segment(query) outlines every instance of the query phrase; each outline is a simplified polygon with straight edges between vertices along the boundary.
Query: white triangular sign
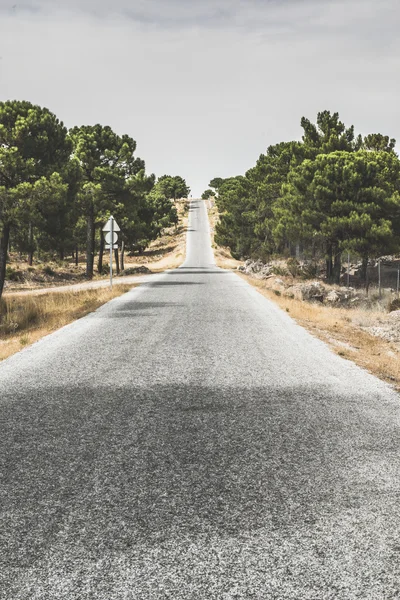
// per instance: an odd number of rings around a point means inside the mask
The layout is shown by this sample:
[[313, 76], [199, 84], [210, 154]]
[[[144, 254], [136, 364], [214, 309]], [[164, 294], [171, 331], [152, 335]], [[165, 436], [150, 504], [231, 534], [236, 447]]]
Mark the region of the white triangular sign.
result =
[[119, 232], [120, 230], [120, 228], [117, 223], [115, 219], [111, 216], [106, 224], [103, 228], [103, 231], [107, 232], [111, 231], [111, 221], [113, 218], [113, 231], [115, 232]]

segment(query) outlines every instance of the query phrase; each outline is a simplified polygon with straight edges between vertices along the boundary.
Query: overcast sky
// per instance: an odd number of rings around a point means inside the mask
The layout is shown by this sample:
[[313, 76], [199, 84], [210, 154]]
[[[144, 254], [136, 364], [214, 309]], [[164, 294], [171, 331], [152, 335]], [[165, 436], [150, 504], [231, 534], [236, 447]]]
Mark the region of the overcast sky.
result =
[[184, 176], [196, 196], [203, 191], [212, 177], [243, 174], [272, 143], [301, 138], [300, 118], [304, 115], [314, 121], [319, 110], [338, 111], [346, 125], [354, 124], [357, 133], [381, 132], [400, 140], [400, 0], [20, 0], [0, 0], [0, 99], [25, 99], [48, 107], [69, 126], [100, 122], [132, 136], [138, 142], [138, 153], [146, 162], [148, 172], [178, 174]]

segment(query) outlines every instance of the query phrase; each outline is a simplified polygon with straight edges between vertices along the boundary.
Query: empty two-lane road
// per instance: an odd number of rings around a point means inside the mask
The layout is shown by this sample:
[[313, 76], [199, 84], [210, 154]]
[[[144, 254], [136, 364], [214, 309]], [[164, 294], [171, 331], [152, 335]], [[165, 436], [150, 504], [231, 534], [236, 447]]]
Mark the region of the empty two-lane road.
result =
[[0, 364], [0, 599], [14, 600], [263, 599], [335, 599], [390, 600], [400, 596], [400, 398], [390, 387], [334, 354], [234, 274], [214, 267], [204, 202], [193, 201], [190, 210], [187, 257], [183, 267], [158, 276], [87, 317], [61, 330]]

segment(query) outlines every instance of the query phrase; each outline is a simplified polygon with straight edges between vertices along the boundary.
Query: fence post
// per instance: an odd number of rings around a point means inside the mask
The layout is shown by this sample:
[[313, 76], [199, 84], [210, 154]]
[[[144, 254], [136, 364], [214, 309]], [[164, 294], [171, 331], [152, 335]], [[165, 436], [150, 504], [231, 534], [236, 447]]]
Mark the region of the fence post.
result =
[[347, 256], [347, 288], [351, 287], [350, 286], [350, 254], [348, 251]]
[[399, 263], [397, 271], [397, 297], [399, 297], [399, 289], [400, 285], [399, 287], [400, 281], [400, 263]]

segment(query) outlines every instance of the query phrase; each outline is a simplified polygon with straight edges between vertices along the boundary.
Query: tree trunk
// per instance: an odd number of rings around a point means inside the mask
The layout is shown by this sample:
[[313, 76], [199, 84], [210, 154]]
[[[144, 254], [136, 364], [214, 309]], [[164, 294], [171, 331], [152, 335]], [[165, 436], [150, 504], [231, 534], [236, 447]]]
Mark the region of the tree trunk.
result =
[[362, 257], [361, 276], [362, 280], [366, 285], [367, 283], [367, 276], [368, 260], [368, 256], [364, 256]]
[[6, 224], [3, 226], [3, 230], [0, 239], [0, 298], [1, 298], [4, 286], [6, 273], [7, 255], [10, 232], [10, 226]]
[[115, 262], [116, 266], [116, 272], [118, 276], [120, 273], [119, 256], [118, 248], [117, 247], [114, 251]]
[[125, 243], [126, 242], [122, 241], [121, 248], [121, 260], [120, 258], [121, 264], [121, 271], [124, 271], [125, 267], [124, 260], [125, 247]]
[[59, 258], [62, 262], [63, 261], [65, 257], [64, 246], [62, 246], [64, 245], [60, 246], [59, 251]]
[[340, 284], [341, 268], [341, 252], [337, 249], [336, 249], [334, 257], [333, 273], [334, 281], [336, 284]]
[[79, 250], [78, 246], [76, 246], [75, 251], [75, 265], [78, 266], [79, 264]]
[[101, 229], [100, 234], [100, 247], [99, 252], [97, 269], [99, 274], [102, 274], [103, 268], [103, 257], [105, 241], [104, 238], [104, 233]]
[[327, 250], [326, 269], [326, 277], [328, 282], [332, 279], [333, 269], [333, 259], [332, 254], [333, 254], [332, 250], [332, 246], [328, 246]]
[[33, 236], [33, 227], [31, 222], [29, 222], [28, 231], [28, 265], [31, 266], [33, 265], [34, 243]]
[[94, 214], [94, 210], [93, 203], [91, 203], [89, 209], [87, 217], [87, 229], [86, 252], [86, 276], [89, 280], [93, 278], [94, 257], [95, 241], [95, 231]]

